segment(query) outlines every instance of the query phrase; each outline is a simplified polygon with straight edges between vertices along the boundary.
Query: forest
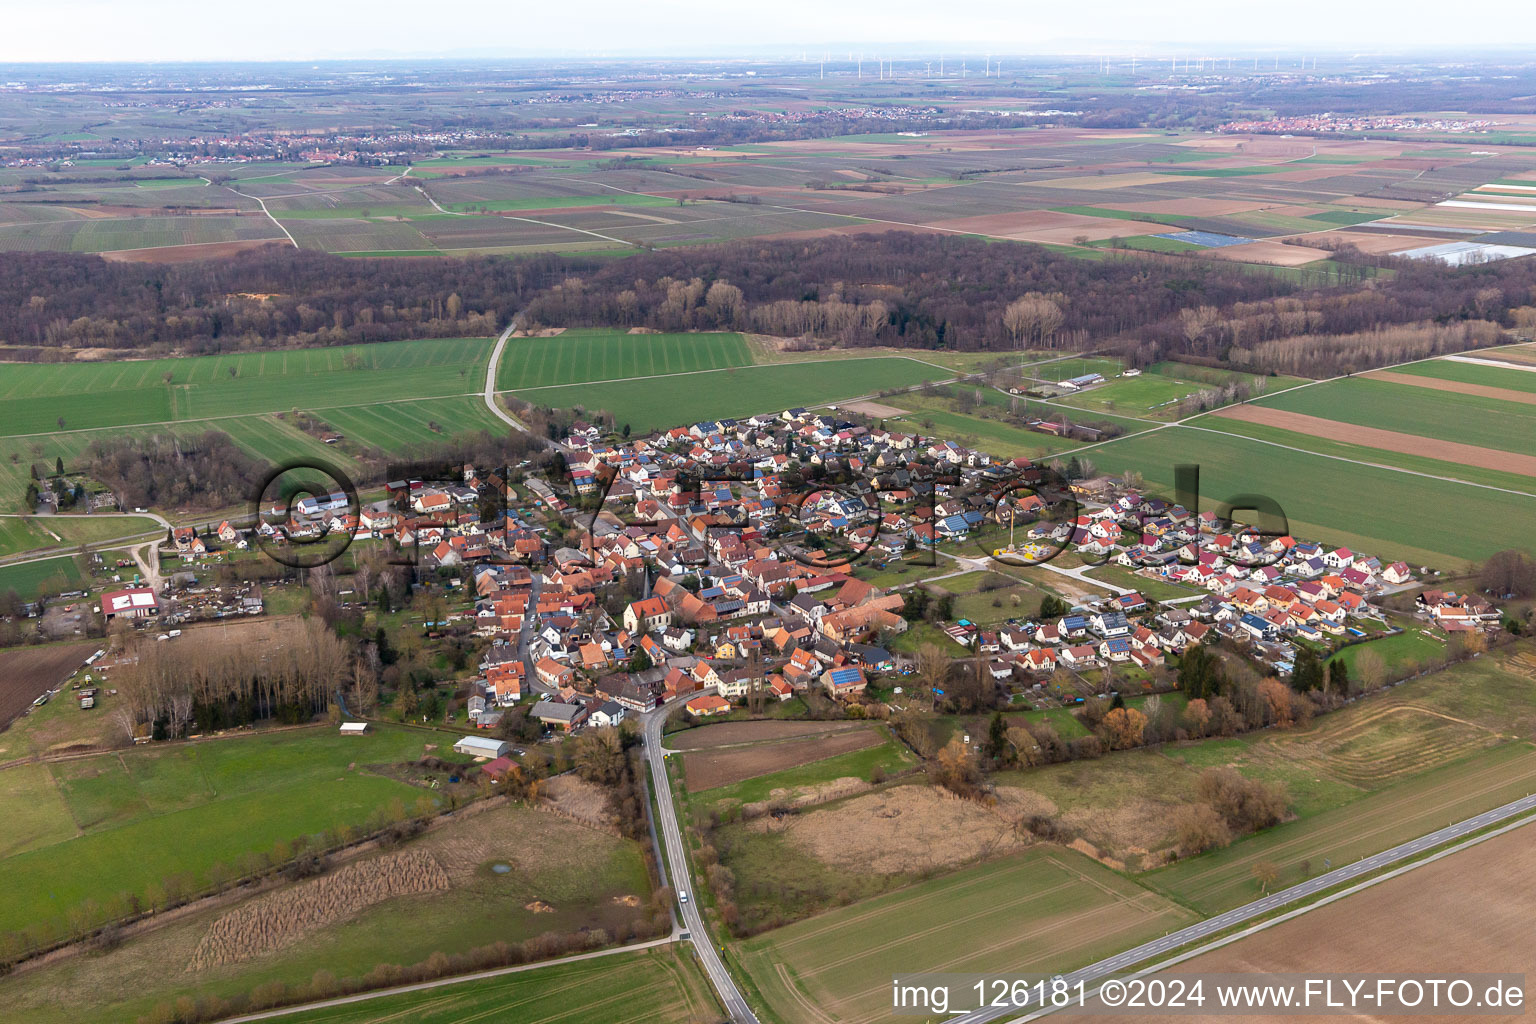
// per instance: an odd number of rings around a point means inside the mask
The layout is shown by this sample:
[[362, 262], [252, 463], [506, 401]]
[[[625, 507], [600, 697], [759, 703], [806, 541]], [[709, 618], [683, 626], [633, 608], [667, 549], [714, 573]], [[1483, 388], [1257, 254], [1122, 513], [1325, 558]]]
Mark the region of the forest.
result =
[[[1536, 326], [1536, 260], [1510, 260], [1453, 269], [1434, 263], [1366, 257], [1345, 247], [1334, 258], [1361, 271], [1358, 281], [1306, 289], [1291, 279], [1216, 260], [1176, 259], [1117, 252], [1088, 261], [1035, 246], [901, 232], [868, 236], [752, 241], [645, 251], [623, 258], [544, 255], [521, 258], [359, 260], [274, 247], [221, 261], [153, 266], [110, 263], [93, 256], [20, 253], [0, 264], [0, 340], [13, 360], [56, 360], [85, 347], [181, 354], [282, 347], [311, 347], [412, 338], [494, 334], [523, 309], [530, 325], [643, 327], [667, 331], [735, 329], [789, 338], [802, 348], [883, 346], [999, 352], [1023, 348], [1108, 349], [1141, 366], [1169, 358], [1271, 372], [1324, 374], [1489, 344], [1501, 328]], [[1350, 337], [1348, 358], [1330, 350], [1341, 335]]]

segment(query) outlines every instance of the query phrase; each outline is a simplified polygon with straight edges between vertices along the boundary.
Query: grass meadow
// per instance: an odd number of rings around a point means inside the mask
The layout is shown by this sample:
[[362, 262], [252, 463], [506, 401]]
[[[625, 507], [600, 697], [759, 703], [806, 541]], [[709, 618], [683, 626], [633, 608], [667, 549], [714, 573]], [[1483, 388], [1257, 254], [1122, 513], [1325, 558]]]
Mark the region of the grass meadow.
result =
[[0, 566], [0, 593], [14, 590], [25, 597], [45, 589], [51, 592], [59, 592], [80, 587], [84, 579], [73, 556], [61, 556], [36, 561]]
[[32, 799], [49, 810], [22, 828], [11, 827], [7, 846], [15, 851], [0, 862], [0, 869], [12, 883], [11, 896], [0, 905], [0, 931], [22, 931], [35, 924], [62, 925], [86, 899], [102, 903], [126, 893], [148, 901], [173, 878], [189, 891], [208, 885], [215, 863], [233, 868], [243, 855], [270, 850], [274, 844], [346, 825], [359, 825], [397, 799], [409, 807], [423, 791], [366, 771], [364, 766], [413, 759], [421, 755], [420, 735], [384, 728], [366, 737], [341, 737], [323, 729], [305, 729], [132, 751], [51, 764], [46, 778], [32, 777]]
[[[567, 933], [614, 926], [644, 911], [629, 904], [647, 899], [652, 884], [638, 844], [545, 812], [511, 804], [448, 823], [408, 845], [433, 857], [449, 876], [449, 889], [392, 898], [358, 908], [354, 914], [294, 936], [291, 944], [242, 961], [206, 966], [194, 973], [185, 969], [214, 921], [234, 909], [261, 905], [261, 897], [203, 910], [134, 938], [133, 942], [101, 955], [71, 958], [4, 981], [7, 1003], [33, 1024], [117, 1024], [184, 997], [208, 995], [230, 998], [262, 986], [303, 987], [319, 969], [341, 978], [360, 978], [380, 964], [408, 964], [496, 943], [523, 941], [548, 932]], [[554, 976], [540, 971], [510, 976], [533, 981]], [[385, 999], [368, 1005], [370, 1012], [384, 1012], [394, 1001]], [[514, 868], [498, 875], [488, 865], [499, 861]], [[464, 995], [475, 990], [468, 984], [443, 991]], [[439, 1003], [427, 1001], [415, 1009], [425, 1013]]]

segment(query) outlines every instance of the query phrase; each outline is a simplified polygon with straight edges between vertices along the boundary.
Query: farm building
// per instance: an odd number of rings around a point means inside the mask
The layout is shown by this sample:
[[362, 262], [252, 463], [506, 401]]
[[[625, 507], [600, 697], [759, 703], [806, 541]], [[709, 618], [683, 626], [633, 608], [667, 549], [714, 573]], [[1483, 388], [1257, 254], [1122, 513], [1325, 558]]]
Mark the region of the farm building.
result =
[[141, 618], [153, 616], [158, 613], [158, 603], [152, 588], [132, 588], [104, 593], [101, 598], [101, 608], [104, 615], [109, 620], [115, 617]]
[[691, 699], [684, 705], [688, 712], [701, 717], [729, 713], [731, 703], [724, 698], [710, 694]]
[[363, 735], [368, 733], [370, 725], [366, 722], [343, 722], [340, 726], [339, 732], [343, 735]]
[[529, 712], [531, 717], [543, 724], [569, 732], [579, 726], [585, 720], [587, 712], [585, 706], [576, 704], [569, 704], [558, 701], [548, 700], [537, 702]]
[[822, 675], [821, 682], [830, 694], [836, 697], [846, 696], [863, 692], [867, 682], [862, 670], [855, 666], [830, 669]]
[[502, 756], [510, 749], [510, 745], [506, 741], [476, 736], [465, 736], [454, 744], [453, 750], [457, 753], [476, 757], [494, 759]]

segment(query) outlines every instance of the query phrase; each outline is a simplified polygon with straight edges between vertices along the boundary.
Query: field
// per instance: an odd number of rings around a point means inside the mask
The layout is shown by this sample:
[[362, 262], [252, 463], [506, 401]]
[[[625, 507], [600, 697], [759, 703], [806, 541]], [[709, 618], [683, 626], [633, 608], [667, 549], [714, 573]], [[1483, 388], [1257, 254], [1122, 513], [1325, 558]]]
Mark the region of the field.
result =
[[393, 996], [337, 1008], [297, 1014], [283, 1018], [296, 1024], [389, 1024], [406, 1019], [416, 1024], [467, 1024], [496, 1019], [537, 1021], [541, 1024], [602, 1024], [619, 1018], [635, 1024], [666, 1024], [714, 1019], [719, 1013], [711, 989], [696, 961], [685, 946], [621, 954], [462, 983], [425, 992]]
[[888, 1019], [891, 974], [914, 971], [1049, 973], [1082, 965], [1195, 919], [1189, 911], [1151, 894], [1077, 853], [1042, 846], [1008, 859], [957, 872], [848, 907], [837, 909], [740, 943], [734, 952], [750, 983], [781, 1020], [850, 1024]]
[[[195, 890], [207, 884], [215, 863], [233, 869], [243, 855], [270, 849], [274, 844], [349, 824], [359, 825], [395, 800], [410, 806], [423, 792], [366, 771], [364, 765], [414, 759], [422, 754], [419, 735], [388, 729], [360, 739], [307, 729], [131, 751], [51, 764], [48, 772], [62, 802], [46, 821], [35, 822], [34, 831], [12, 833], [11, 844], [27, 849], [0, 862], [16, 889], [0, 910], [0, 932], [60, 924], [86, 899], [102, 904], [124, 892], [146, 898], [178, 878], [180, 887]], [[43, 846], [39, 837], [68, 831], [67, 840]]]
[[[1229, 739], [1210, 739], [1001, 774], [994, 779], [1010, 802], [1060, 821], [1087, 841], [1112, 865], [1137, 870], [1158, 864], [1175, 839], [1170, 824], [1174, 808], [1192, 799], [1200, 771], [1228, 765], [1255, 779], [1286, 786], [1296, 818], [1222, 849], [1138, 875], [1139, 881], [1207, 914], [1219, 912], [1253, 897], [1252, 863], [1273, 859], [1287, 885], [1318, 869], [1326, 857], [1339, 865], [1525, 794], [1536, 773], [1536, 749], [1522, 739], [1536, 728], [1533, 657], [1522, 648], [1461, 663], [1321, 717], [1305, 728], [1270, 730]], [[1417, 633], [1374, 641], [1375, 645], [1409, 642], [1399, 659], [1418, 660], [1438, 653], [1417, 644]], [[1082, 734], [1080, 726], [1068, 719], [1046, 717], [1064, 737]], [[973, 735], [984, 726], [979, 720], [967, 724]]]
[[[619, 929], [644, 912], [651, 886], [637, 845], [546, 812], [519, 806], [500, 806], [481, 810], [445, 824], [395, 852], [370, 853], [317, 879], [200, 911], [141, 935], [109, 955], [74, 958], [0, 982], [0, 993], [39, 1024], [85, 1021], [112, 1024], [187, 994], [237, 995], [259, 985], [307, 983], [318, 968], [342, 977], [361, 977], [381, 963], [419, 963], [435, 952], [454, 953], [499, 942], [518, 942], [549, 932], [571, 933], [583, 929]], [[436, 884], [412, 895], [399, 861], [428, 870]], [[392, 896], [378, 884], [387, 872], [397, 894]], [[349, 882], [344, 903], [330, 895]], [[510, 868], [504, 875], [491, 870], [494, 863]], [[58, 998], [64, 990], [77, 993], [69, 1000]]]
[[[1523, 453], [1536, 449], [1536, 407], [1478, 395], [1467, 395], [1367, 378], [1349, 378], [1320, 384], [1259, 400], [1254, 406], [1362, 427], [1362, 443], [1392, 450], [1393, 445], [1372, 440], [1369, 430], [1381, 430], [1423, 439], [1427, 452], [1452, 463], [1492, 461], [1494, 452]], [[1459, 446], [1453, 453], [1439, 454], [1427, 445], [1448, 443]], [[1466, 447], [1492, 450], [1480, 460], [1465, 454]], [[1516, 471], [1531, 475], [1536, 469], [1521, 464]], [[1509, 370], [1504, 374], [1526, 376], [1522, 371]]]
[[[1063, 405], [1097, 412], [1158, 419], [1172, 419], [1178, 416], [1180, 400], [1189, 395], [1218, 386], [1187, 377], [1180, 377], [1178, 364], [1164, 363], [1158, 368], [1147, 369], [1135, 377], [1114, 377], [1105, 384], [1094, 386], [1083, 392], [1062, 397], [1057, 401]], [[1289, 380], [1272, 380], [1239, 374], [1220, 375], [1273, 390], [1288, 386]]]
[[146, 517], [112, 516], [57, 515], [37, 518], [0, 518], [0, 556], [24, 551], [54, 547], [69, 547], [156, 532], [160, 528], [157, 522]]
[[[753, 752], [754, 756], [741, 755], [744, 765], [733, 760], [731, 766], [745, 771], [748, 766], [771, 769], [782, 763], [790, 766], [745, 777], [741, 780], [705, 789], [694, 797], [694, 803], [720, 806], [759, 802], [779, 794], [792, 798], [844, 780], [867, 782], [876, 768], [887, 774], [915, 764], [913, 756], [880, 726], [875, 745], [862, 745], [827, 757], [808, 760], [816, 752], [811, 748], [817, 745], [845, 744], [860, 733], [850, 731], [810, 740], [785, 740], [735, 749]], [[714, 781], [710, 772], [699, 781]], [[758, 755], [765, 747], [770, 752]]]
[[[1453, 481], [1417, 476], [1347, 458], [1294, 450], [1215, 430], [1172, 426], [1090, 448], [1087, 453], [1101, 471], [1117, 473], [1133, 470], [1143, 473], [1150, 489], [1172, 497], [1174, 464], [1199, 464], [1204, 508], [1243, 494], [1267, 495], [1281, 504], [1293, 535], [1351, 547], [1384, 558], [1401, 558], [1420, 565], [1463, 565], [1502, 549], [1528, 546], [1532, 497], [1467, 487]], [[1220, 418], [1204, 417], [1198, 423], [1220, 424]], [[1456, 467], [1446, 467], [1454, 479]]]
[[45, 591], [55, 593], [78, 588], [84, 581], [75, 559], [70, 555], [16, 564], [0, 566], [0, 594], [13, 590], [24, 597]]
[[1423, 455], [1456, 466], [1470, 466], [1526, 476], [1536, 476], [1536, 457], [1403, 432], [1347, 423], [1312, 415], [1256, 405], [1242, 405], [1217, 411], [1217, 417], [1274, 427], [1294, 433], [1331, 441], [1345, 441], [1388, 452]]
[[320, 409], [400, 400], [465, 395], [481, 388], [492, 343], [486, 338], [405, 341], [315, 349], [95, 363], [23, 364], [10, 367], [0, 388], [0, 403], [9, 435], [55, 432], [61, 417], [67, 430], [202, 419], [277, 412], [300, 408]]
[[26, 648], [13, 648], [0, 652], [0, 731], [9, 725], [43, 692], [61, 683], [68, 675], [81, 666], [86, 658], [98, 648], [94, 643], [56, 644]]
[[708, 724], [669, 735], [667, 741], [668, 748], [683, 750], [693, 750], [747, 743], [781, 740], [863, 728], [856, 723], [839, 722], [789, 721], [752, 720], [748, 721]]
[[910, 387], [942, 376], [945, 372], [911, 358], [867, 358], [708, 370], [632, 381], [523, 389], [514, 392], [518, 398], [541, 406], [609, 411], [619, 424], [628, 424], [638, 433], [680, 425], [680, 420], [695, 421], [725, 417], [743, 417], [801, 406], [811, 407], [893, 388]]
[[567, 330], [554, 337], [515, 338], [509, 341], [497, 369], [497, 389], [508, 390], [637, 377], [647, 377], [751, 365], [753, 359], [745, 342], [739, 334], [630, 334], [616, 330]]
[[[348, 167], [270, 163], [220, 167], [233, 181], [81, 162], [66, 175], [38, 174], [28, 190], [0, 198], [0, 250], [113, 251], [133, 260], [196, 258], [239, 246], [288, 241], [256, 202], [258, 195], [301, 247], [370, 257], [484, 253], [585, 252], [622, 253], [637, 245], [672, 247], [753, 238], [802, 238], [871, 230], [966, 234], [1019, 244], [1045, 244], [1079, 257], [1246, 260], [1259, 272], [1325, 279], [1332, 270], [1326, 244], [1356, 240], [1376, 251], [1397, 252], [1425, 243], [1413, 233], [1384, 233], [1379, 226], [1522, 227], [1533, 219], [1496, 184], [1531, 166], [1528, 150], [1488, 153], [1416, 138], [1415, 159], [1399, 141], [1293, 140], [1186, 132], [1127, 133], [1063, 127], [935, 131], [913, 138], [881, 133], [724, 147], [704, 152], [687, 147], [656, 147], [617, 160], [563, 149], [443, 153], [410, 167]], [[680, 97], [641, 107], [688, 112], [712, 101]], [[894, 84], [890, 99], [925, 102], [925, 91]], [[1254, 241], [1214, 248], [1190, 242], [1218, 235]], [[832, 103], [847, 94], [818, 85], [817, 95]], [[593, 107], [589, 116], [613, 118], [613, 107]], [[778, 96], [738, 102], [783, 106]], [[500, 167], [517, 173], [466, 174]]]
[[686, 787], [692, 792], [707, 790], [798, 767], [838, 755], [847, 754], [881, 744], [883, 737], [875, 729], [859, 729], [771, 742], [762, 742], [743, 747], [688, 753], [684, 758]]
[[[1528, 881], [1536, 867], [1536, 844], [1525, 826], [1228, 945], [1179, 964], [1164, 975], [1252, 972], [1304, 974], [1326, 972], [1408, 975], [1442, 959], [1447, 950], [1456, 950], [1456, 959], [1486, 973], [1530, 973], [1536, 966], [1525, 938], [1536, 901]], [[1188, 1018], [1151, 1012], [1137, 1015], [1140, 1020], [1165, 1024]], [[1252, 1019], [1235, 1015], [1209, 1017], [1223, 1022]], [[1088, 1021], [1119, 1019], [1090, 1014]]]

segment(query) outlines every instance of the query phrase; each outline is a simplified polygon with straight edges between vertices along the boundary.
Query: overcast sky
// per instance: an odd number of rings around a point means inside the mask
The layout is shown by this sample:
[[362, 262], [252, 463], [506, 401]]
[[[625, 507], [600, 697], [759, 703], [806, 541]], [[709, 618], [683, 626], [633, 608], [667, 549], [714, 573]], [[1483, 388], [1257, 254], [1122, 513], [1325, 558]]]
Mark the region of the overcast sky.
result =
[[0, 0], [0, 61], [245, 60], [388, 56], [563, 56], [684, 52], [730, 56], [742, 47], [781, 43], [787, 51], [856, 46], [915, 51], [914, 41], [966, 50], [1022, 53], [1115, 51], [1141, 55], [1272, 50], [1367, 52], [1536, 45], [1536, 1], [1486, 0], [1463, 7], [1425, 0], [1092, 0], [1077, 2], [1026, 0], [879, 0], [775, 0], [753, 3], [712, 0], [586, 0], [577, 4], [513, 0], [457, 0], [440, 4], [392, 0], [264, 0], [254, 3], [212, 3], [200, 0]]

